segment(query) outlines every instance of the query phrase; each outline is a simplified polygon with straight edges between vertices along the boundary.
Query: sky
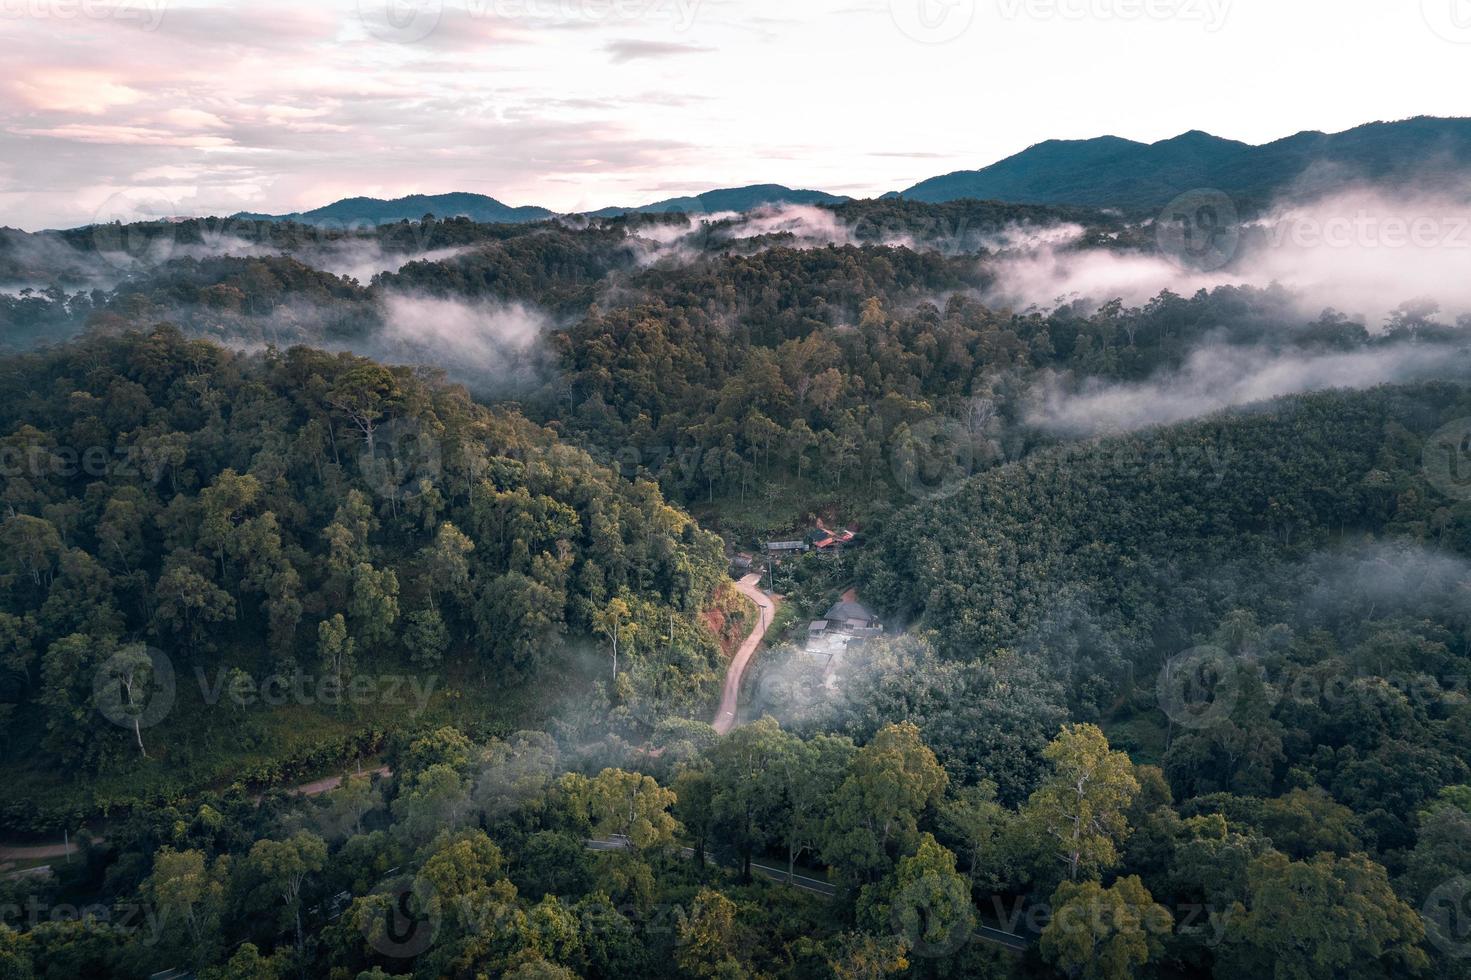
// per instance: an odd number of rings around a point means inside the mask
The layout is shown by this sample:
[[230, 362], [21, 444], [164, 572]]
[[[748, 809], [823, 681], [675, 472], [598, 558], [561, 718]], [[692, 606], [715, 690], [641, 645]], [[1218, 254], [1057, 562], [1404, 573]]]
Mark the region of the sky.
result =
[[1257, 144], [1307, 129], [1339, 131], [1371, 120], [1471, 114], [1471, 0], [297, 0], [291, 3], [230, 0], [0, 0], [0, 224], [32, 230], [123, 218], [305, 210], [345, 197], [470, 191], [562, 211], [629, 205], [726, 186], [771, 182], [863, 197], [904, 188], [928, 176], [984, 166], [1045, 139], [1115, 135], [1151, 142], [1194, 128]]

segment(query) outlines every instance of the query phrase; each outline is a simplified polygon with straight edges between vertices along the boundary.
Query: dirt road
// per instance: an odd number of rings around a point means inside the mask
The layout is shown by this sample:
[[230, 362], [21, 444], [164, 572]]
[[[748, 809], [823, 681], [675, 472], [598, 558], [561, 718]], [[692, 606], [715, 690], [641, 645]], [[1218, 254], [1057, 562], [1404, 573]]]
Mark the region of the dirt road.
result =
[[763, 593], [757, 586], [761, 575], [753, 573], [737, 582], [737, 589], [758, 606], [758, 620], [755, 626], [732, 660], [725, 679], [721, 703], [712, 725], [719, 734], [726, 734], [736, 725], [738, 701], [741, 681], [751, 658], [761, 643], [774, 616], [778, 600]]
[[[53, 844], [26, 846], [12, 846], [0, 844], [0, 864], [15, 861], [26, 861], [66, 857], [67, 852], [66, 847], [61, 841]], [[308, 796], [317, 796], [335, 789], [341, 784], [341, 775], [321, 779], [289, 788], [288, 792]], [[382, 766], [362, 774], [386, 776], [390, 774], [389, 766]], [[70, 848], [75, 853], [78, 847], [74, 842]]]

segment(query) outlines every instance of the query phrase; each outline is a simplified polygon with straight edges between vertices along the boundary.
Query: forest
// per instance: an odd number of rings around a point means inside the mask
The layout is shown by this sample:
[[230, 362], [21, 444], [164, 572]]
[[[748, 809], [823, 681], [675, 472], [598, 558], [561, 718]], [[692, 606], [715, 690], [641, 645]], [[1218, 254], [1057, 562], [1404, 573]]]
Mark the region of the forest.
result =
[[[1002, 295], [1022, 256], [1162, 262], [1151, 231], [1114, 211], [883, 199], [697, 219], [671, 213], [495, 225], [432, 216], [370, 230], [199, 220], [1, 238], [0, 341], [0, 746], [0, 840], [20, 845], [70, 835], [71, 854], [0, 876], [0, 977], [298, 977], [1284, 978], [1471, 977], [1465, 927], [1471, 893], [1471, 502], [1465, 479], [1471, 321], [1410, 295], [1380, 322], [1353, 310], [1316, 309], [1276, 282], [1014, 304]], [[731, 560], [828, 519], [857, 527], [863, 544], [836, 558], [813, 553], [768, 570], [784, 602], [740, 689], [740, 720], [727, 735], [711, 726], [732, 652], [763, 618], [732, 582]], [[887, 624], [828, 671], [801, 649], [806, 625], [850, 589]]]

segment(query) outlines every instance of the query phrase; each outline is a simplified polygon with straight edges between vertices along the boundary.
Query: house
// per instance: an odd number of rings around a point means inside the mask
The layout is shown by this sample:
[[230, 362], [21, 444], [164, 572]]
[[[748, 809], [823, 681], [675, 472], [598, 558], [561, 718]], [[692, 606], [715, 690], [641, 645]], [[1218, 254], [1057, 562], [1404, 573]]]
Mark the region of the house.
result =
[[845, 654], [868, 640], [883, 635], [883, 627], [874, 613], [857, 601], [855, 594], [851, 589], [841, 600], [833, 605], [824, 618], [810, 621], [803, 653], [821, 663], [830, 687]]
[[743, 553], [737, 553], [731, 560], [731, 566], [733, 570], [742, 575], [750, 571], [753, 564], [753, 556]]
[[851, 529], [844, 529], [836, 531], [831, 530], [819, 519], [816, 523], [816, 529], [808, 535], [808, 539], [815, 548], [822, 552], [835, 553], [841, 551], [844, 547], [856, 544], [856, 532]]
[[854, 599], [845, 598], [834, 604], [825, 615], [825, 620], [848, 632], [858, 635], [856, 631], [862, 631], [867, 635], [875, 635], [882, 632], [882, 626], [877, 616], [870, 610]]
[[799, 553], [808, 551], [809, 547], [805, 541], [772, 541], [767, 543], [766, 548], [767, 552], [772, 554], [785, 553]]

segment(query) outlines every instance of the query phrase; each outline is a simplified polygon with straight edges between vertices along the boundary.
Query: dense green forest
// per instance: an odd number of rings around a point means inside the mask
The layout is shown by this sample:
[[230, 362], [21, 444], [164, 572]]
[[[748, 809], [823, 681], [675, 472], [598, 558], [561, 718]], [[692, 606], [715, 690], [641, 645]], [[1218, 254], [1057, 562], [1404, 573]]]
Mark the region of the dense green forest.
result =
[[[199, 221], [0, 238], [0, 278], [43, 288], [0, 293], [6, 355], [0, 359], [0, 729], [3, 836], [45, 842], [81, 830], [79, 850], [44, 874], [0, 868], [0, 976], [415, 977], [1282, 977], [1468, 977], [1464, 925], [1471, 885], [1471, 502], [1461, 479], [1471, 398], [1460, 370], [1471, 327], [1413, 301], [1379, 325], [1302, 304], [1279, 286], [1014, 309], [990, 299], [1011, 241], [1066, 224], [1060, 250], [1149, 248], [1118, 216], [1079, 209], [883, 200], [695, 223], [678, 213], [496, 225], [429, 219], [362, 231]], [[1307, 393], [1102, 436], [1048, 424], [1045, 399], [1090, 396], [1177, 376], [1217, 349], [1277, 362], [1416, 355], [1446, 379]], [[862, 524], [862, 547], [770, 569], [785, 604], [751, 668], [731, 733], [711, 727], [730, 653], [758, 620], [730, 583], [728, 553], [806, 530], [819, 515]], [[887, 626], [829, 671], [799, 648], [808, 623], [852, 587]]]
[[[694, 618], [710, 605], [724, 573], [719, 541], [669, 505], [652, 484], [625, 482], [513, 412], [483, 408], [432, 375], [302, 348], [243, 356], [162, 326], [144, 333], [93, 337], [53, 352], [14, 357], [0, 365], [5, 471], [3, 654], [15, 693], [4, 718], [7, 758], [27, 760], [40, 779], [65, 769], [98, 773], [162, 770], [194, 782], [232, 774], [231, 753], [282, 738], [297, 721], [261, 706], [233, 714], [200, 700], [238, 670], [255, 679], [304, 674], [343, 687], [356, 676], [371, 686], [392, 676], [403, 693], [411, 679], [455, 668], [471, 686], [529, 680], [564, 661], [568, 641], [591, 635], [610, 610], [620, 610], [627, 635], [643, 623], [669, 643], [627, 644], [619, 691], [605, 694], [625, 704], [658, 703], [660, 711], [704, 710], [717, 680], [714, 642]], [[181, 711], [144, 736], [89, 712], [95, 671], [127, 662], [149, 646], [170, 662]], [[365, 738], [398, 718], [370, 698], [345, 727]], [[11, 819], [22, 823], [41, 800], [19, 793], [5, 801]], [[139, 780], [98, 781], [133, 801]], [[117, 801], [67, 801], [90, 810]]]

